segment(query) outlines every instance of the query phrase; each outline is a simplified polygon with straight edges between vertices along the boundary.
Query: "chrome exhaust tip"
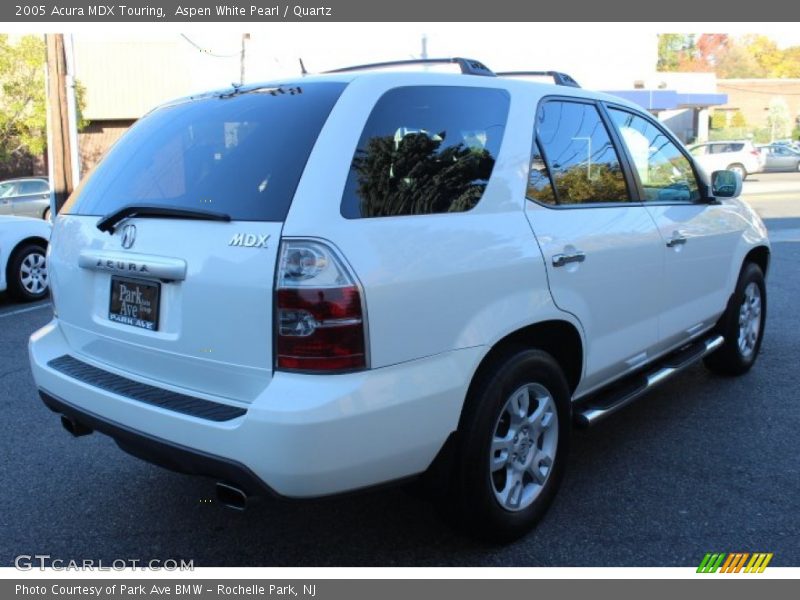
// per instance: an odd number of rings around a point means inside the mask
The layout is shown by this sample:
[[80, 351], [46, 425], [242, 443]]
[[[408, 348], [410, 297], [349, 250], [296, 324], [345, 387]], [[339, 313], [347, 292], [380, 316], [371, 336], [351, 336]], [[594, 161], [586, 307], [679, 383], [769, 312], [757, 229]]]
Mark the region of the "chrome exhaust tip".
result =
[[234, 485], [222, 482], [216, 482], [216, 492], [217, 500], [223, 505], [229, 508], [240, 511], [244, 511], [247, 506], [248, 495], [242, 490]]

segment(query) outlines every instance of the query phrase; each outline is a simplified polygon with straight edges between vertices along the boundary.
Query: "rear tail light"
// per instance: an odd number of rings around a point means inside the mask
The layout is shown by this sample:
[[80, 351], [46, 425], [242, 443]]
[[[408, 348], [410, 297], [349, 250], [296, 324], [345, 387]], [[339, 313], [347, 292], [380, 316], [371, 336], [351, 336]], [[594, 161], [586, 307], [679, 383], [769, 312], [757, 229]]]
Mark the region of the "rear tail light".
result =
[[329, 373], [359, 370], [367, 367], [365, 319], [362, 294], [356, 279], [333, 249], [320, 241], [284, 240], [281, 245], [276, 287], [276, 367], [282, 370]]

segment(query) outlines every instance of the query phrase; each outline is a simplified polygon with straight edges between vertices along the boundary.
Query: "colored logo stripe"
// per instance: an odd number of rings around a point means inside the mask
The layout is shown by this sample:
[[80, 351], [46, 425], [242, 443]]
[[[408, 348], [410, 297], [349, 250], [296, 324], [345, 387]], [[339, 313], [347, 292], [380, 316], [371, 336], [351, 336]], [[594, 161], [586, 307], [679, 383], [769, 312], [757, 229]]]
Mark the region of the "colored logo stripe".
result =
[[706, 553], [703, 559], [697, 569], [697, 573], [714, 573], [718, 571], [721, 573], [740, 573], [743, 568], [745, 573], [763, 573], [773, 556], [773, 553]]

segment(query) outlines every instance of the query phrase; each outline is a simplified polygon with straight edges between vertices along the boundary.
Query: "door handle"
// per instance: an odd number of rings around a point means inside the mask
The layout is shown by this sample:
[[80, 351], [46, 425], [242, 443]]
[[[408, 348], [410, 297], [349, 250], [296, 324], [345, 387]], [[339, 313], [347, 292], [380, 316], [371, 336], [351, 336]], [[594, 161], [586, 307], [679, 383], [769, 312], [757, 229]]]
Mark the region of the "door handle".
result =
[[676, 232], [671, 239], [666, 242], [666, 246], [670, 248], [680, 245], [686, 244], [687, 238], [683, 235]]
[[580, 263], [585, 261], [586, 257], [585, 253], [580, 251], [575, 252], [570, 254], [557, 254], [552, 257], [552, 263], [554, 267], [560, 267], [570, 263]]

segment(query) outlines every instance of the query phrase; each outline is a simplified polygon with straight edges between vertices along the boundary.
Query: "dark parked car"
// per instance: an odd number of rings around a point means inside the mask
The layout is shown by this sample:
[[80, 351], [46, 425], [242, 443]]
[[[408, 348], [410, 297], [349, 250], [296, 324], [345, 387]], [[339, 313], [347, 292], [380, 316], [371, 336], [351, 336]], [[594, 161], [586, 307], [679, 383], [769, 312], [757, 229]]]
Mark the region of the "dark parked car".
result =
[[761, 148], [762, 155], [765, 157], [764, 171], [800, 171], [800, 152], [787, 144], [772, 144]]
[[23, 216], [48, 219], [50, 215], [50, 188], [48, 179], [43, 177], [29, 177], [25, 178], [10, 179], [0, 182], [0, 215], [6, 215]]

